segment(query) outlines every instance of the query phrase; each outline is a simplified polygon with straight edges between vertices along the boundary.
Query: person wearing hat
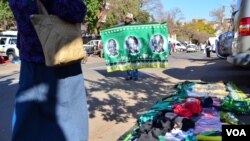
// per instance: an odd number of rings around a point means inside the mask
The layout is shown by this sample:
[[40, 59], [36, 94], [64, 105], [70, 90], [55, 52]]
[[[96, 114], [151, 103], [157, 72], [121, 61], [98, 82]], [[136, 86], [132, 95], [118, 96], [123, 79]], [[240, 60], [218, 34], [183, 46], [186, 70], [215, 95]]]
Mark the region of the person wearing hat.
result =
[[133, 21], [133, 14], [129, 13], [128, 12], [125, 18], [124, 23], [126, 25], [127, 25], [131, 24]]
[[[138, 79], [138, 69], [130, 69], [132, 70], [127, 70], [127, 75], [126, 80], [132, 80], [133, 79], [135, 81], [139, 80]], [[127, 13], [127, 15], [125, 17], [124, 21], [124, 25], [129, 25], [133, 23], [133, 14], [129, 13]]]

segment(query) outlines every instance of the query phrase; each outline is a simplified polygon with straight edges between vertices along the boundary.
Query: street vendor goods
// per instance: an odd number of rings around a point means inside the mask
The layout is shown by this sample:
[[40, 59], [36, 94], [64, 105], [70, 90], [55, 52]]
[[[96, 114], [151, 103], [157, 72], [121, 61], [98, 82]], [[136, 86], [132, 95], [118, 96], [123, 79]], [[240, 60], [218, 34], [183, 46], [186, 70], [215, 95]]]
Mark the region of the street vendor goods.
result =
[[246, 94], [241, 90], [232, 82], [226, 83], [221, 82], [213, 83], [204, 83], [190, 82], [186, 82], [180, 83], [174, 88], [178, 89], [174, 93], [168, 94], [163, 98], [155, 103], [149, 110], [149, 111], [142, 114], [138, 119], [137, 123], [132, 130], [129, 131], [120, 137], [119, 141], [195, 141], [199, 140], [204, 141], [221, 141], [224, 136], [222, 137], [223, 134], [222, 125], [240, 125], [245, 124], [243, 117], [247, 117], [250, 112], [250, 101], [247, 94]]

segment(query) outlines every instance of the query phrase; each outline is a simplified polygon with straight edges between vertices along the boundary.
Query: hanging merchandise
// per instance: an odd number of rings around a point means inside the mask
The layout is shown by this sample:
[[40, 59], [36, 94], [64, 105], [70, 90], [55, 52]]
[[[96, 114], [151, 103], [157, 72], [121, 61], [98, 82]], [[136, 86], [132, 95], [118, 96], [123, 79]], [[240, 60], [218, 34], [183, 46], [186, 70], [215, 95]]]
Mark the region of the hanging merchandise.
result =
[[169, 54], [168, 47], [168, 29], [167, 24], [132, 24], [134, 25], [117, 26], [102, 30], [100, 34], [102, 39], [103, 45], [103, 49], [107, 68], [107, 72], [119, 71], [123, 71], [132, 69], [153, 68], [167, 68], [168, 64], [168, 58]]

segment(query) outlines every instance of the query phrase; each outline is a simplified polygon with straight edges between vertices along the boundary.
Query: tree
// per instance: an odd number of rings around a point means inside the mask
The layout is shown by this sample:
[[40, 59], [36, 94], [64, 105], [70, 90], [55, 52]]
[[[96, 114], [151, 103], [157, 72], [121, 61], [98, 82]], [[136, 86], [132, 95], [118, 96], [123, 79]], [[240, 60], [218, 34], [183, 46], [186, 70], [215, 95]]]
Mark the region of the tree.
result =
[[210, 12], [210, 17], [211, 15], [214, 19], [216, 23], [217, 22], [219, 25], [217, 29], [218, 30], [222, 30], [220, 31], [225, 32], [227, 29], [228, 24], [227, 23], [225, 19], [225, 6], [223, 6]]
[[214, 36], [215, 32], [215, 31], [211, 25], [210, 24], [206, 24], [204, 21], [200, 20], [195, 20], [190, 23], [186, 24], [183, 26], [178, 30], [177, 31], [177, 36], [179, 40], [191, 41], [197, 43], [201, 43], [206, 41], [210, 36]]
[[162, 15], [163, 12], [164, 14], [163, 9], [164, 9], [162, 4], [160, 0], [138, 0], [139, 2], [139, 6], [140, 4], [141, 9], [146, 11], [149, 12], [149, 13], [152, 18], [153, 19], [157, 19], [157, 20], [161, 19]]
[[182, 11], [178, 8], [173, 8], [175, 9], [171, 9], [171, 10], [164, 13], [163, 15], [164, 19], [163, 20], [167, 22], [169, 31], [170, 34], [174, 34], [180, 27], [181, 23], [180, 25], [182, 18], [183, 20], [183, 15]]
[[128, 13], [132, 13], [134, 16], [135, 21], [141, 23], [145, 23], [149, 22], [150, 15], [149, 14], [146, 10], [142, 10], [141, 6], [138, 0], [131, 0], [127, 1], [121, 0], [109, 0], [107, 1], [111, 4], [109, 13], [107, 17], [107, 22], [105, 23], [105, 27], [109, 27], [117, 24], [124, 21], [124, 16]]
[[85, 0], [86, 5], [88, 9], [86, 17], [85, 22], [88, 28], [88, 31], [92, 33], [97, 32], [96, 29], [96, 28], [98, 21], [98, 17], [102, 4], [102, 0]]
[[136, 21], [140, 23], [143, 23], [144, 24], [149, 22], [150, 18], [150, 16], [148, 12], [144, 10], [140, 11], [139, 11], [138, 15], [134, 18], [135, 20]]
[[[146, 10], [142, 10], [140, 6], [139, 0], [125, 0], [127, 1], [121, 0], [105, 0], [107, 1], [101, 0], [85, 0], [85, 2], [88, 8], [86, 19], [86, 24], [90, 33], [94, 33], [98, 34], [99, 29], [109, 27], [117, 24], [120, 22], [124, 21], [124, 16], [128, 13], [132, 13], [134, 16], [135, 21], [141, 23], [147, 23], [149, 22], [150, 14]], [[109, 11], [105, 10], [103, 3], [104, 2], [109, 3]], [[101, 24], [99, 19], [100, 19], [104, 13], [106, 21], [102, 23]]]
[[4, 29], [5, 30], [10, 28], [10, 27], [15, 25], [14, 18], [14, 17], [10, 9], [8, 0], [0, 0], [0, 27]]

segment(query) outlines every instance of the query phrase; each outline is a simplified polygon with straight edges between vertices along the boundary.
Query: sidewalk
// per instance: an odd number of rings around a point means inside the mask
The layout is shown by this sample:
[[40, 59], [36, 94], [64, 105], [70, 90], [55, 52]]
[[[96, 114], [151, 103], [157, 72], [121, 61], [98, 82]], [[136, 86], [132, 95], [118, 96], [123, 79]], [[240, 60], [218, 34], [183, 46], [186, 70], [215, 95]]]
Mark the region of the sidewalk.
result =
[[20, 64], [6, 63], [2, 64], [0, 64], [0, 76], [7, 75], [8, 74], [19, 73], [20, 69]]
[[99, 56], [90, 55], [92, 56], [88, 56], [87, 63], [85, 64], [90, 64], [104, 62], [105, 61], [104, 58], [100, 58]]

